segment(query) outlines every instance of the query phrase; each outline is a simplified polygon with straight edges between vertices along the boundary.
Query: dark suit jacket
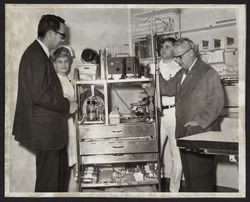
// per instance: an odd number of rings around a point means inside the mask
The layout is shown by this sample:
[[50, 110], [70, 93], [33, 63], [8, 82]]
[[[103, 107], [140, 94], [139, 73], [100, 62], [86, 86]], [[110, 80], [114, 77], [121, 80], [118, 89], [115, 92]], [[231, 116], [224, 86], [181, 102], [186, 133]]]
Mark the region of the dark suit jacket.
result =
[[62, 89], [58, 78], [50, 60], [49, 59], [39, 43], [35, 40], [25, 51], [22, 56], [19, 69], [18, 86], [18, 92], [14, 122], [13, 129], [13, 135], [15, 135], [15, 139], [32, 149], [44, 149], [42, 150], [60, 149], [64, 147], [67, 141], [67, 123], [65, 117], [69, 110], [69, 101], [63, 97]]
[[[175, 77], [174, 77], [167, 81], [160, 75], [160, 79], [161, 91], [163, 95], [175, 96], [176, 110], [176, 138], [180, 138], [186, 136], [194, 134], [213, 130], [214, 131], [219, 130], [219, 124], [218, 117], [222, 110], [224, 105], [224, 94], [219, 75], [217, 73], [212, 67], [202, 61], [203, 60], [198, 59], [190, 71], [187, 75], [183, 83], [181, 85], [182, 76], [184, 72], [181, 70], [176, 73]], [[200, 125], [197, 127], [189, 127], [185, 128], [184, 125], [189, 121], [195, 121]]]

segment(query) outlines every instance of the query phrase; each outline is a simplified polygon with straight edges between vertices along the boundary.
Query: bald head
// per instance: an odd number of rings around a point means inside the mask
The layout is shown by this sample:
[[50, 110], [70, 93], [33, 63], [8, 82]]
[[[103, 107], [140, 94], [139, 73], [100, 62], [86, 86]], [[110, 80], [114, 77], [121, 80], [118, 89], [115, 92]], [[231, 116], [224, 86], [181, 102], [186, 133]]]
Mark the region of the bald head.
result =
[[188, 38], [182, 38], [178, 39], [175, 43], [175, 46], [180, 46], [184, 48], [193, 50], [195, 53], [195, 45], [193, 41], [192, 41]]
[[192, 64], [196, 58], [197, 57], [196, 55], [195, 46], [194, 42], [187, 38], [181, 38], [177, 40], [175, 44], [174, 55], [174, 56], [176, 60], [180, 65], [183, 68], [188, 69]]

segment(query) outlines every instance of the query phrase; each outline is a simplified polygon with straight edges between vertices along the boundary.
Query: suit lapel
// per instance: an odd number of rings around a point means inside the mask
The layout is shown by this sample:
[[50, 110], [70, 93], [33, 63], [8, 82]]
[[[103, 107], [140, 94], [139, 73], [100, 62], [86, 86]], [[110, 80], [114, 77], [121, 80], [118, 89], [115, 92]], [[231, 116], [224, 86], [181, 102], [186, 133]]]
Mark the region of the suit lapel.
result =
[[183, 74], [180, 74], [178, 78], [177, 85], [177, 93], [176, 91], [177, 96], [180, 94], [181, 90], [181, 82]]
[[179, 93], [180, 95], [189, 94], [191, 93], [197, 84], [199, 79], [200, 79], [198, 75], [199, 75], [199, 61], [197, 60], [194, 65], [190, 71], [187, 75], [182, 84], [181, 83], [181, 79], [180, 82], [178, 82], [180, 86], [179, 89], [180, 87]]
[[181, 85], [181, 89], [183, 89], [189, 84], [192, 79], [193, 75], [191, 72], [192, 70], [186, 75], [186, 77]]

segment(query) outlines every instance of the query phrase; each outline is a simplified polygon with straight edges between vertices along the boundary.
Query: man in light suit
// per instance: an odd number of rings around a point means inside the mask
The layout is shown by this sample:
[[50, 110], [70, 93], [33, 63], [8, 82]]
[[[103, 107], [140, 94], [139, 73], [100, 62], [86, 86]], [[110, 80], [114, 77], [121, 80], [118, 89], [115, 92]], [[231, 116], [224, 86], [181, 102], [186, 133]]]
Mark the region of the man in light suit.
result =
[[[176, 114], [176, 139], [191, 135], [208, 131], [219, 131], [219, 122], [218, 118], [224, 106], [224, 94], [219, 75], [213, 68], [198, 58], [195, 49], [195, 44], [189, 38], [182, 38], [176, 41], [174, 55], [176, 60], [182, 68], [174, 77], [167, 81], [161, 77], [161, 90], [163, 94], [175, 96]], [[215, 185], [214, 160], [214, 156], [210, 155], [204, 155], [186, 151], [181, 149], [180, 151], [184, 175], [188, 191], [199, 192], [209, 192], [214, 191], [213, 186]]]
[[25, 51], [22, 56], [19, 68], [18, 85], [18, 92], [13, 129], [13, 133], [15, 139], [30, 149], [34, 150], [36, 155], [36, 179], [35, 192], [56, 192], [67, 191], [67, 178], [68, 174], [67, 153], [66, 147], [67, 141], [67, 123], [65, 117], [68, 113], [74, 113], [77, 108], [77, 104], [63, 97], [62, 87], [51, 62], [49, 58], [51, 50], [55, 49], [65, 38], [65, 21], [60, 17], [53, 15], [45, 15], [41, 17], [38, 27], [38, 37]]

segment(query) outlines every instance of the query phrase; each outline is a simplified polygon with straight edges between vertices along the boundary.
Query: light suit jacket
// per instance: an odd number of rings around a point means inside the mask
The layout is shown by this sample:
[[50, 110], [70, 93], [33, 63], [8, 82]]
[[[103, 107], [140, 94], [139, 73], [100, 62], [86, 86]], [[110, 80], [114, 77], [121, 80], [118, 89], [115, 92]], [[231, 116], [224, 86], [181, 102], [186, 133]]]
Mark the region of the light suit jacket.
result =
[[[181, 85], [182, 76], [184, 73], [181, 69], [175, 76], [167, 81], [160, 75], [160, 84], [162, 95], [175, 96], [176, 114], [176, 138], [180, 138], [186, 136], [198, 133], [209, 131], [219, 131], [219, 123], [218, 118], [223, 108], [224, 104], [224, 94], [220, 78], [217, 72], [210, 66], [202, 61], [203, 60], [198, 59], [186, 77]], [[184, 127], [185, 124], [190, 121], [195, 121], [200, 125], [195, 127]]]

